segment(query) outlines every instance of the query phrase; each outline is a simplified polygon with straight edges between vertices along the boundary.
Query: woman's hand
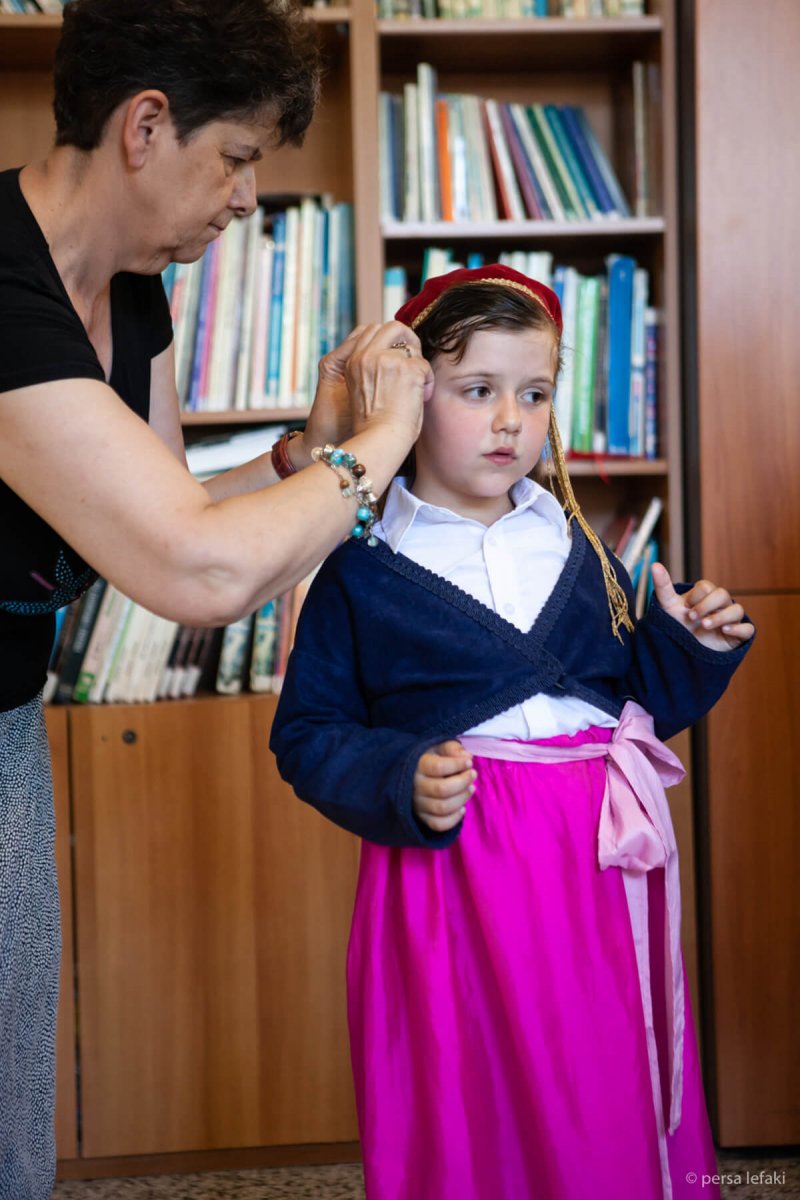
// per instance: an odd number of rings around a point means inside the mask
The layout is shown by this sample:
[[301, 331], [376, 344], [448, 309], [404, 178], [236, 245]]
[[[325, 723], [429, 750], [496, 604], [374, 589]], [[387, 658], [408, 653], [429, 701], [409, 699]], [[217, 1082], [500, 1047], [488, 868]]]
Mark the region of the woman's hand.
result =
[[662, 609], [677, 621], [686, 626], [701, 643], [713, 649], [725, 651], [736, 647], [753, 636], [755, 627], [748, 622], [743, 621], [744, 611], [741, 605], [733, 601], [729, 593], [723, 588], [707, 580], [699, 580], [686, 594], [677, 595], [668, 571], [661, 563], [653, 563], [652, 574], [656, 597]]
[[422, 404], [433, 392], [434, 377], [429, 363], [421, 357], [419, 340], [409, 327], [392, 320], [382, 325], [370, 325], [364, 328], [356, 342], [345, 369], [352, 409], [354, 432], [359, 432], [374, 422], [385, 422], [396, 425], [408, 439], [409, 448], [418, 435], [422, 419]]
[[418, 819], [434, 832], [444, 832], [454, 827], [463, 819], [466, 804], [474, 790], [473, 782], [477, 774], [472, 767], [472, 758], [458, 741], [452, 740], [435, 746], [420, 757], [414, 779], [413, 810]]
[[365, 327], [359, 324], [341, 344], [322, 358], [319, 363], [317, 388], [302, 439], [296, 439], [302, 443], [303, 462], [295, 461], [293, 447], [292, 459], [296, 466], [307, 465], [312, 461], [310, 452], [315, 447], [329, 443], [338, 446], [354, 432], [346, 375], [346, 365]]

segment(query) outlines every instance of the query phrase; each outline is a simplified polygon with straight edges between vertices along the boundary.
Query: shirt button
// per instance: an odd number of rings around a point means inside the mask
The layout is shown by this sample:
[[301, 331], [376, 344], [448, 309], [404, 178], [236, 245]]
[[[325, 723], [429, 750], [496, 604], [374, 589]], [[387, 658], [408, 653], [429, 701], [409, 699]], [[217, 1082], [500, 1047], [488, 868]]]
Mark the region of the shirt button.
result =
[[504, 612], [508, 614], [513, 614], [515, 611], [515, 606], [509, 602], [504, 605]]

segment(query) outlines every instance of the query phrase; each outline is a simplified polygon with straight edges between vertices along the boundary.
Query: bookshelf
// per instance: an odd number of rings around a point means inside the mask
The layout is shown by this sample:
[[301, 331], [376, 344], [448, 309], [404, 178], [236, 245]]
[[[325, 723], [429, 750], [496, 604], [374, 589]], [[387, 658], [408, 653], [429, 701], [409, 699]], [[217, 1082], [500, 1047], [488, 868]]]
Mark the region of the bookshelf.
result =
[[[51, 737], [70, 805], [59, 805], [62, 893], [75, 926], [81, 1029], [77, 1047], [81, 1084], [79, 1138], [73, 1062], [66, 1049], [59, 1061], [59, 1158], [62, 1177], [352, 1158], [357, 1135], [346, 1049], [343, 979], [344, 948], [357, 866], [357, 844], [297, 803], [278, 778], [265, 744], [275, 699], [245, 695], [137, 706], [80, 707], [50, 712]], [[598, 271], [610, 251], [629, 252], [650, 271], [654, 302], [664, 311], [667, 332], [660, 369], [659, 458], [644, 460], [577, 460], [571, 466], [583, 508], [601, 529], [621, 506], [642, 505], [655, 493], [663, 499], [662, 555], [680, 577], [683, 555], [674, 16], [674, 0], [652, 0], [643, 19], [377, 20], [372, 0], [355, 0], [347, 7], [308, 9], [325, 46], [327, 66], [321, 107], [301, 150], [285, 148], [257, 165], [258, 192], [326, 193], [355, 205], [355, 271], [358, 322], [381, 320], [384, 267], [403, 264], [415, 280], [426, 244], [478, 248], [493, 257], [505, 249], [544, 247], [582, 271]], [[434, 64], [442, 88], [502, 99], [582, 103], [629, 194], [633, 181], [631, 67], [636, 60], [659, 64], [663, 102], [654, 125], [652, 150], [659, 167], [652, 215], [606, 224], [525, 221], [467, 225], [380, 223], [377, 94], [411, 80], [419, 60]], [[60, 21], [51, 17], [0, 16], [0, 108], [4, 128], [0, 169], [43, 155], [51, 144], [50, 74]], [[672, 798], [683, 856], [687, 962], [693, 980], [691, 793], [686, 784]], [[188, 433], [304, 418], [304, 409], [183, 414]], [[72, 929], [65, 926], [65, 994], [73, 995]], [[71, 1011], [62, 1006], [61, 1044], [74, 1049]]]

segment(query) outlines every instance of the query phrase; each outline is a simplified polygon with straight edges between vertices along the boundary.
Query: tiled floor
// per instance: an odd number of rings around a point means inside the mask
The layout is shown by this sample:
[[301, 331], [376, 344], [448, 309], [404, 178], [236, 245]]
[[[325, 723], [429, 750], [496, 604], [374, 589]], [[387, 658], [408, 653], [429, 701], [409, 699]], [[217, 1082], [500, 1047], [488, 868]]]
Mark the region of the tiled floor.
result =
[[[364, 1200], [363, 1178], [360, 1165], [350, 1165], [254, 1170], [196, 1175], [170, 1176], [60, 1183], [53, 1194], [53, 1200], [289, 1200]], [[779, 1152], [762, 1155], [725, 1152], [719, 1155], [724, 1200], [800, 1200], [800, 1159]], [[697, 1180], [697, 1200], [703, 1200], [704, 1189], [702, 1180]]]

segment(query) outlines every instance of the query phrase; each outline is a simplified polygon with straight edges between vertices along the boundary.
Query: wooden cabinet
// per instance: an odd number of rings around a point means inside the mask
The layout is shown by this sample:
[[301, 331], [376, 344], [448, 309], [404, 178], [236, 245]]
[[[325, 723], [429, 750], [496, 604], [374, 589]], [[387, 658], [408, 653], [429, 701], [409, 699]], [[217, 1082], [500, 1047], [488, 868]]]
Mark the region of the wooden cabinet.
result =
[[706, 894], [704, 932], [709, 948], [711, 1002], [705, 1042], [711, 1057], [712, 1113], [722, 1146], [800, 1143], [800, 1042], [796, 1010], [800, 981], [800, 873], [797, 868], [800, 779], [796, 726], [800, 708], [800, 661], [795, 630], [800, 611], [800, 342], [796, 330], [797, 282], [800, 272], [800, 169], [794, 149], [794, 116], [800, 102], [800, 7], [792, 0], [703, 0], [685, 7], [688, 46], [694, 51], [693, 126], [697, 143], [690, 167], [697, 186], [687, 202], [696, 209], [696, 420], [693, 424], [697, 479], [688, 505], [697, 518], [696, 570], [731, 587], [759, 628], [755, 645], [729, 693], [708, 719], [704, 745], [706, 786], [700, 794], [705, 835], [701, 879]]
[[344, 987], [346, 945], [357, 867], [358, 843], [298, 802], [278, 777], [267, 743], [275, 699], [268, 697], [70, 710], [73, 780], [77, 932], [81, 1010], [82, 1154], [91, 1158], [269, 1145], [353, 1141], [357, 1136], [350, 1078]]

